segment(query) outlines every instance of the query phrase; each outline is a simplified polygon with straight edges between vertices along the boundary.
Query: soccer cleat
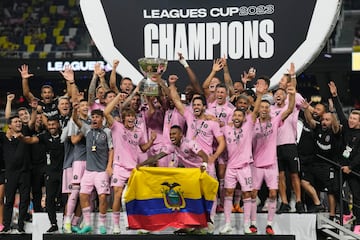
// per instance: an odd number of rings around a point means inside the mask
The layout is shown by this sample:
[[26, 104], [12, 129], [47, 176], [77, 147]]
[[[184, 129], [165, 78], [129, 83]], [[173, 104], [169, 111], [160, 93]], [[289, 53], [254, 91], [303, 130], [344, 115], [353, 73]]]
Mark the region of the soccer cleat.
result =
[[319, 212], [324, 212], [326, 210], [324, 206], [321, 204], [317, 205], [314, 205], [312, 209], [312, 212], [318, 213]]
[[113, 230], [113, 234], [120, 234], [121, 230], [120, 232], [120, 226], [118, 225], [114, 225]]
[[243, 213], [243, 209], [241, 208], [239, 204], [234, 204], [233, 206], [232, 213]]
[[214, 234], [215, 228], [214, 224], [211, 222], [207, 222], [207, 226], [208, 224], [207, 229], [207, 234], [212, 234], [210, 235]]
[[343, 223], [344, 225], [349, 224], [355, 220], [355, 216], [351, 213], [347, 215], [344, 214], [343, 217]]
[[275, 212], [278, 214], [286, 213], [290, 212], [291, 208], [289, 204], [287, 204], [281, 203], [280, 208]]
[[138, 230], [137, 234], [141, 235], [145, 235], [150, 234], [150, 231], [143, 229], [139, 229], [141, 230]]
[[63, 228], [63, 232], [67, 234], [72, 233], [71, 224], [69, 221], [68, 223], [64, 223]]
[[72, 233], [77, 233], [82, 229], [80, 227], [76, 225], [72, 225], [71, 228]]
[[11, 228], [10, 227], [6, 227], [4, 226], [0, 233], [3, 234], [7, 234], [11, 233]]
[[192, 233], [193, 230], [194, 232], [194, 228], [181, 228], [183, 229], [179, 229], [175, 231], [174, 232], [175, 235], [186, 235]]
[[250, 225], [249, 229], [252, 233], [253, 234], [257, 234], [257, 227], [254, 225]]
[[295, 206], [296, 210], [296, 213], [305, 213], [305, 209], [303, 203], [299, 201], [300, 202], [296, 202]]
[[219, 234], [228, 234], [232, 232], [232, 228], [230, 223], [226, 223], [223, 227], [219, 232]]
[[274, 235], [275, 234], [273, 230], [271, 225], [267, 225], [265, 231], [266, 229], [266, 234], [269, 235]]
[[5, 228], [3, 224], [0, 224], [0, 232]]
[[80, 229], [81, 230], [77, 232], [80, 234], [82, 234], [91, 233], [93, 229], [92, 228], [90, 225], [85, 225], [84, 227]]
[[[57, 224], [52, 224], [50, 228], [45, 232], [50, 233], [54, 233], [58, 232], [58, 228]], [[18, 230], [20, 233], [20, 228]]]
[[106, 234], [107, 232], [107, 230], [105, 226], [103, 225], [102, 224], [99, 228], [100, 235], [101, 234]]
[[354, 234], [360, 235], [360, 225], [355, 225], [353, 230]]

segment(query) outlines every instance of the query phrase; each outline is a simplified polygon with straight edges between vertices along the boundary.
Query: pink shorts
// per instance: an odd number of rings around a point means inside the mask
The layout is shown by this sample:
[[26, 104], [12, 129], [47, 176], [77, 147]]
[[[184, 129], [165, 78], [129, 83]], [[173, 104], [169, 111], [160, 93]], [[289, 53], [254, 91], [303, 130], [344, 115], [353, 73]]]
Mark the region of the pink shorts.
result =
[[72, 166], [73, 172], [72, 184], [80, 184], [82, 177], [83, 177], [86, 166], [86, 161], [74, 161]]
[[111, 178], [111, 186], [120, 187], [124, 187], [127, 181], [130, 176], [132, 170], [126, 169], [117, 165], [113, 165], [113, 174]]
[[239, 182], [241, 187], [241, 190], [245, 192], [247, 191], [251, 191], [253, 190], [252, 185], [252, 176], [250, 164], [245, 166], [246, 167], [234, 169], [230, 168], [227, 168], [225, 173], [225, 177], [224, 181], [225, 181], [224, 187], [228, 189], [233, 189], [236, 187], [236, 183]]
[[109, 179], [109, 177], [106, 171], [102, 172], [89, 171], [85, 170], [84, 174], [81, 180], [80, 187], [80, 193], [86, 194], [90, 195], [93, 190], [94, 186], [99, 196], [100, 195], [103, 194], [110, 194]]
[[62, 186], [62, 193], [71, 193], [72, 185], [73, 171], [72, 167], [64, 169], [63, 169]]
[[253, 189], [258, 190], [260, 189], [262, 184], [263, 180], [265, 180], [266, 184], [269, 189], [276, 190], [278, 189], [279, 173], [277, 164], [273, 164], [273, 165], [267, 167], [263, 167], [259, 168], [252, 165], [252, 171]]

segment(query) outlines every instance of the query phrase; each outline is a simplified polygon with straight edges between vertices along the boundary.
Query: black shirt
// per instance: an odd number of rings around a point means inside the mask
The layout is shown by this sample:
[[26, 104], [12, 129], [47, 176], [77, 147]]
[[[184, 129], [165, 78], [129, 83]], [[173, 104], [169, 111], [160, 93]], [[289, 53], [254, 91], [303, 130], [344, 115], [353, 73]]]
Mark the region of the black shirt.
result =
[[64, 158], [64, 145], [60, 140], [61, 133], [60, 132], [57, 136], [53, 136], [48, 132], [44, 132], [46, 133], [41, 134], [38, 136], [39, 140], [39, 142], [44, 144], [45, 145], [46, 153], [46, 167], [45, 169], [46, 173], [52, 173], [56, 172], [58, 173], [62, 171], [63, 164]]

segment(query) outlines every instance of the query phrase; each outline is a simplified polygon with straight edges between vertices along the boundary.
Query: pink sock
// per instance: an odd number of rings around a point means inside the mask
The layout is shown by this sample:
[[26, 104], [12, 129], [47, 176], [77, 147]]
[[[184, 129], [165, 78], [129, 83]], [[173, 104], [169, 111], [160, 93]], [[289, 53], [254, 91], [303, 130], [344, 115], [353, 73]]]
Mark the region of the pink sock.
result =
[[251, 199], [251, 221], [256, 222], [257, 216], [257, 206], [256, 199]]
[[115, 225], [119, 225], [120, 217], [120, 212], [114, 212], [112, 213], [113, 223], [114, 227]]
[[230, 223], [231, 221], [232, 202], [232, 197], [230, 196], [225, 196], [224, 199], [224, 211], [225, 219], [225, 223]]
[[270, 222], [272, 222], [276, 211], [276, 199], [270, 199], [269, 197], [268, 202], [268, 216], [267, 220]]
[[82, 208], [82, 211], [85, 225], [89, 226], [90, 225], [91, 217], [91, 211], [90, 207], [84, 207], [86, 208]]
[[217, 200], [216, 196], [215, 198], [211, 209], [210, 216], [210, 218], [213, 220], [216, 214]]
[[67, 205], [66, 216], [71, 216], [73, 214], [76, 207], [79, 195], [80, 187], [79, 185], [73, 185], [72, 188], [70, 196], [68, 198]]
[[[252, 207], [252, 202], [251, 198], [246, 198], [248, 199], [243, 199], [243, 203], [244, 203], [243, 207], [244, 213], [244, 223], [245, 225], [249, 224], [250, 220], [251, 213]], [[255, 204], [256, 206], [256, 202], [255, 200]]]
[[99, 213], [99, 220], [100, 226], [105, 226], [106, 224], [106, 212], [105, 214]]
[[79, 216], [73, 216], [71, 223], [72, 226], [74, 226], [78, 225], [80, 218]]

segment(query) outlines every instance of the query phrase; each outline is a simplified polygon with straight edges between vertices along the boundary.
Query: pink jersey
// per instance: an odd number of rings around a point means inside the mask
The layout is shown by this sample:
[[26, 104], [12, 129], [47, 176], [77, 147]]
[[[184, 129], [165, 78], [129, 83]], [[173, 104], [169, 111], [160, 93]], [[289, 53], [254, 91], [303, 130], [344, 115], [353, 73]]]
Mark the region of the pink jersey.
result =
[[175, 152], [179, 158], [179, 162], [183, 164], [185, 168], [198, 168], [201, 166], [202, 162], [202, 158], [197, 155], [198, 153], [201, 149], [195, 141], [183, 138], [181, 143], [179, 147], [175, 146]]
[[126, 169], [131, 169], [135, 168], [138, 162], [139, 145], [145, 144], [145, 140], [143, 134], [143, 133], [140, 129], [136, 127], [132, 130], [126, 129], [123, 124], [116, 121], [114, 121], [111, 127], [112, 137], [113, 135], [114, 154], [114, 158], [113, 165], [117, 165]]
[[247, 119], [240, 128], [236, 128], [228, 125], [224, 126], [223, 130], [226, 142], [227, 150], [228, 155], [227, 168], [241, 168], [253, 161], [252, 160], [252, 142], [248, 140], [251, 139], [253, 134], [253, 130], [254, 124], [252, 119]]
[[[164, 113], [162, 110], [158, 109], [157, 108], [152, 116], [147, 116], [146, 120], [146, 124], [148, 128], [148, 136], [150, 136], [152, 131], [156, 132], [157, 136], [151, 148], [154, 149], [159, 149], [159, 146], [164, 144], [167, 139], [164, 135], [163, 137], [163, 125], [161, 124], [164, 120]], [[155, 151], [153, 151], [157, 153], [159, 152]]]
[[195, 140], [200, 147], [206, 154], [211, 155], [213, 152], [213, 144], [214, 138], [218, 137], [223, 136], [223, 134], [218, 123], [214, 121], [202, 119], [196, 119], [192, 112], [185, 108], [184, 116], [188, 127], [187, 129], [186, 138], [190, 139]]
[[[301, 104], [303, 100], [303, 98], [300, 94], [296, 93], [295, 98], [295, 106], [293, 111], [284, 122], [283, 125], [279, 128], [278, 132], [277, 145], [291, 144], [295, 144], [296, 143], [297, 133], [297, 124], [299, 113], [301, 108]], [[275, 105], [271, 105], [271, 116], [273, 117], [277, 115], [279, 115], [288, 108], [288, 102], [287, 100], [285, 106], [281, 108]]]
[[[135, 126], [139, 129], [140, 129], [144, 136], [145, 141], [148, 141], [147, 127], [146, 124], [146, 110], [140, 110], [140, 111], [136, 113], [136, 117]], [[138, 148], [138, 152], [137, 157], [138, 155], [138, 161], [141, 162], [145, 161], [148, 157], [148, 153], [146, 152], [142, 152], [140, 148]]]
[[232, 118], [233, 112], [235, 108], [231, 103], [227, 101], [222, 105], [217, 104], [216, 100], [215, 102], [209, 104], [206, 113], [214, 116], [226, 125], [227, 124], [230, 122], [231, 122]]
[[185, 123], [185, 118], [180, 114], [176, 108], [172, 109], [168, 109], [165, 113], [163, 128], [163, 135], [166, 141], [170, 142], [170, 129], [172, 126], [177, 125], [184, 129]]
[[254, 162], [253, 163], [255, 167], [263, 167], [270, 166], [277, 163], [277, 149], [276, 147], [278, 130], [280, 126], [281, 126], [283, 122], [280, 114], [263, 123], [259, 123], [259, 119], [257, 119], [254, 127], [253, 138], [253, 158]]
[[99, 100], [95, 100], [95, 101], [94, 103], [90, 105], [89, 110], [89, 114], [90, 114], [92, 110], [99, 109], [103, 111], [105, 109], [105, 105], [100, 103], [100, 102]]

